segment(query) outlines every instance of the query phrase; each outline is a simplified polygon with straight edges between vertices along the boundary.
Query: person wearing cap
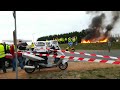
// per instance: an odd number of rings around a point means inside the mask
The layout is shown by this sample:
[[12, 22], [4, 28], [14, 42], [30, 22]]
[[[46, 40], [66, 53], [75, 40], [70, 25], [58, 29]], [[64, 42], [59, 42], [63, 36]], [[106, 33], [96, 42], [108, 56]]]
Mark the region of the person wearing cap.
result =
[[2, 69], [4, 73], [6, 73], [5, 60], [5, 55], [6, 57], [5, 53], [4, 44], [3, 46], [2, 42], [0, 42], [0, 64], [2, 65]]

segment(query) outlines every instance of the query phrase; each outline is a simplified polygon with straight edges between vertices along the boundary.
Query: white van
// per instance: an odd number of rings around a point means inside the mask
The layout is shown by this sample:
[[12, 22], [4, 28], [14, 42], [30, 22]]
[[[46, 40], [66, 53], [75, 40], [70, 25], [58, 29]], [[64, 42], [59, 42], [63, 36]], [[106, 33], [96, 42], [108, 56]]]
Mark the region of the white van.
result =
[[53, 45], [55, 48], [59, 48], [59, 50], [61, 50], [60, 45], [59, 47], [58, 41], [54, 40], [49, 40], [51, 41], [37, 41], [35, 44], [35, 46], [34, 51], [38, 52], [42, 52], [40, 53], [44, 52], [48, 52], [48, 48], [49, 50]]
[[57, 40], [50, 40], [50, 46], [53, 46], [57, 49], [61, 50], [60, 46], [59, 45]]
[[40, 53], [44, 52], [48, 52], [48, 48], [47, 50], [48, 47], [46, 41], [37, 41], [35, 44], [35, 46], [34, 51], [38, 52], [42, 52]]

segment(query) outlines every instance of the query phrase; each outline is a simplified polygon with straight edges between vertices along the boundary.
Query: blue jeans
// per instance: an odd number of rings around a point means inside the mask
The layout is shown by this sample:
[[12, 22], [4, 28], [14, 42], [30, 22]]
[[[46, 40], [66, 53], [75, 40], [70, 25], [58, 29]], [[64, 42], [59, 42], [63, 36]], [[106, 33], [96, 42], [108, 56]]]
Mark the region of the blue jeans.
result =
[[[24, 61], [22, 57], [18, 57], [19, 64], [21, 68], [22, 70], [24, 66], [23, 63]], [[13, 70], [15, 70], [16, 66], [16, 59], [14, 57], [12, 61]]]
[[24, 66], [23, 63], [24, 61], [22, 57], [18, 57], [19, 64], [21, 68], [22, 70]]
[[12, 63], [13, 70], [15, 70], [16, 66], [16, 60], [17, 59], [13, 58]]

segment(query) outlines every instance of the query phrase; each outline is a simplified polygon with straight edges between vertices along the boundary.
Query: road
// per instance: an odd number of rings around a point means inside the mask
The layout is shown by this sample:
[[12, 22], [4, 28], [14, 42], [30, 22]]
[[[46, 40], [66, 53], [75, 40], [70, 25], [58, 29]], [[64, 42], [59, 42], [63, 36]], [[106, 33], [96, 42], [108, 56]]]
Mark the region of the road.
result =
[[[108, 52], [108, 50], [77, 50], [74, 52], [82, 52], [90, 54], [94, 54], [108, 56], [119, 57], [120, 59], [120, 50], [111, 50], [111, 52]], [[77, 54], [63, 53], [67, 56], [72, 56], [76, 57], [89, 58], [101, 59], [101, 60], [105, 59], [103, 60], [116, 60], [116, 59], [102, 58], [101, 57], [89, 56]], [[53, 61], [54, 59], [50, 57], [48, 59], [48, 63], [54, 62]]]
[[[74, 52], [82, 52], [92, 54], [104, 55], [107, 56], [105, 55], [116, 57], [120, 57], [120, 50], [111, 50], [111, 52], [108, 52], [108, 50], [77, 50]], [[80, 55], [75, 54], [63, 53], [67, 56], [72, 56], [77, 57], [90, 58], [103, 59], [103, 58], [91, 56], [82, 55], [78, 54]], [[106, 57], [104, 60], [108, 60]], [[112, 59], [111, 58], [111, 60], [112, 60]]]

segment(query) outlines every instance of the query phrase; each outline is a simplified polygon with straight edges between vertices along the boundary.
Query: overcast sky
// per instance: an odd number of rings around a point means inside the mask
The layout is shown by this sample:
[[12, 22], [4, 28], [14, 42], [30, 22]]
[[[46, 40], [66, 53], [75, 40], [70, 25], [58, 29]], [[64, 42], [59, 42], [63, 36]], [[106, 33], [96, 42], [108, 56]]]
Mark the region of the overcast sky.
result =
[[[88, 28], [89, 23], [90, 25], [92, 15], [86, 14], [86, 12], [84, 11], [16, 11], [17, 30], [17, 38], [22, 39], [26, 39], [33, 40], [34, 37], [34, 41], [38, 38], [44, 36], [58, 34], [70, 32], [77, 31], [82, 31], [80, 30]], [[11, 11], [0, 11], [0, 40], [12, 40], [13, 38], [12, 31], [13, 33], [14, 27], [14, 23], [13, 12]], [[118, 29], [113, 31], [114, 34], [120, 34], [120, 29], [119, 31]], [[119, 24], [115, 27], [118, 27], [119, 29]]]

